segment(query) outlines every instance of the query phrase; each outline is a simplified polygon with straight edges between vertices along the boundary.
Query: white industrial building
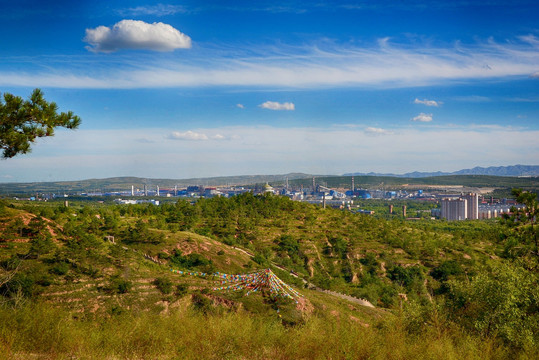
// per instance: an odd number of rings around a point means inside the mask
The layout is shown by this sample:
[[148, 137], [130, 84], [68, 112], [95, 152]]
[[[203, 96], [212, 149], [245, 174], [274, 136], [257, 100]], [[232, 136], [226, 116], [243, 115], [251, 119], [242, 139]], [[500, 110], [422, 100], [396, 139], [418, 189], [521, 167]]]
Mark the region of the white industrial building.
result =
[[478, 198], [477, 194], [470, 193], [458, 198], [448, 199], [443, 199], [441, 202], [441, 217], [446, 219], [449, 221], [457, 220], [474, 219], [479, 219]]

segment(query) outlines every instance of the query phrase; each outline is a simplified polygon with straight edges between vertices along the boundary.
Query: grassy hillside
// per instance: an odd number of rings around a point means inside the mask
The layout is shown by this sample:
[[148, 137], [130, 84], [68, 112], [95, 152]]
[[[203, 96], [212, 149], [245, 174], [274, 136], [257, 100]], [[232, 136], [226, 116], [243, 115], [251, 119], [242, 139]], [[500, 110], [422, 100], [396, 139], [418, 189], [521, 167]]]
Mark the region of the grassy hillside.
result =
[[[539, 285], [533, 243], [525, 244], [517, 230], [494, 221], [438, 222], [429, 221], [407, 222], [397, 217], [390, 220], [298, 203], [282, 197], [244, 195], [231, 198], [202, 199], [193, 204], [183, 201], [156, 206], [148, 205], [121, 206], [92, 203], [76, 203], [67, 208], [60, 203], [35, 203], [13, 202], [0, 204], [0, 325], [0, 352], [9, 358], [26, 358], [34, 353], [47, 358], [268, 358], [418, 358], [482, 358], [533, 357], [538, 355]], [[277, 300], [262, 291], [245, 297], [243, 292], [211, 291], [218, 281], [210, 276], [184, 276], [170, 272], [170, 268], [192, 272], [241, 274], [268, 267], [303, 296], [298, 303], [288, 300]], [[368, 300], [375, 307], [367, 307], [359, 298]]]

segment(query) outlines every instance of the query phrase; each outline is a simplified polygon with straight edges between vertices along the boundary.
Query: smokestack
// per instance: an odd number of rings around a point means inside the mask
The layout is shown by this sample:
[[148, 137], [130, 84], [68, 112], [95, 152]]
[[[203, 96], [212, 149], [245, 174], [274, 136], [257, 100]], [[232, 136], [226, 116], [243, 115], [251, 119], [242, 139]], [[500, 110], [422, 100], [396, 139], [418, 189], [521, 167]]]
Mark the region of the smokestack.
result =
[[159, 191], [159, 186], [157, 186], [156, 190], [157, 188], [156, 192], [157, 190], [157, 195], [155, 196], [159, 196], [160, 190]]
[[405, 216], [406, 218], [406, 205], [403, 205], [402, 208], [404, 218]]
[[134, 185], [132, 185], [131, 188], [131, 196], [134, 196]]
[[393, 205], [389, 205], [389, 213], [392, 214], [393, 214]]

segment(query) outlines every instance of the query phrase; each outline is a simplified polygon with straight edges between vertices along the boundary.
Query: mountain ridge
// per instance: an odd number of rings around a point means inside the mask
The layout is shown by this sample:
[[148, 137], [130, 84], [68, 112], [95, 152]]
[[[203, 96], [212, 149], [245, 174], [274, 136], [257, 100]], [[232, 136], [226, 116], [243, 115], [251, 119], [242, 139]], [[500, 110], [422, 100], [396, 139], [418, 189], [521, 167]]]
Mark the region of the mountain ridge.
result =
[[516, 164], [518, 165], [482, 167], [478, 166], [470, 169], [464, 169], [452, 172], [444, 172], [440, 171], [432, 172], [424, 172], [414, 171], [403, 174], [385, 173], [377, 173], [373, 172], [365, 173], [358, 172], [352, 173], [346, 173], [342, 176], [385, 176], [402, 177], [415, 178], [430, 177], [452, 175], [482, 175], [505, 176], [539, 176], [539, 165], [526, 165]]

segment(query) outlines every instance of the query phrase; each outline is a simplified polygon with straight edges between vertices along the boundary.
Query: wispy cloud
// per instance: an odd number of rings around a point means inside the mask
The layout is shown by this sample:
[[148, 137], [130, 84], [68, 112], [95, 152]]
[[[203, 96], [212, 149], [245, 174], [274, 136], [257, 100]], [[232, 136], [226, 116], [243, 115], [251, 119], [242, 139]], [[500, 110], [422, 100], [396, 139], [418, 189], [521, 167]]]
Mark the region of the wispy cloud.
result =
[[394, 132], [386, 129], [373, 127], [368, 127], [364, 130], [366, 134], [377, 135], [389, 135], [394, 134]]
[[[227, 48], [201, 47], [180, 55], [157, 58], [148, 54], [143, 55], [135, 62], [117, 57], [106, 59], [85, 59], [78, 63], [76, 58], [67, 65], [65, 61], [50, 61], [46, 64], [40, 59], [41, 68], [35, 68], [33, 72], [22, 73], [14, 66], [12, 71], [4, 70], [0, 75], [0, 86], [39, 86], [73, 88], [142, 88], [220, 86], [245, 86], [295, 88], [311, 88], [357, 86], [391, 88], [430, 85], [459, 80], [473, 80], [494, 78], [527, 77], [536, 72], [539, 61], [539, 45], [516, 40], [512, 43], [498, 44], [491, 40], [482, 44], [466, 46], [462, 44], [446, 48], [393, 43], [388, 39], [383, 39], [374, 45], [361, 47], [341, 46], [326, 42], [322, 45], [302, 46], [280, 46], [243, 48], [236, 46]], [[119, 23], [112, 28], [102, 27], [88, 30], [86, 40], [94, 51], [109, 52], [126, 48], [147, 48], [163, 51], [191, 47], [190, 38], [167, 24], [149, 24], [142, 22]], [[156, 31], [150, 33], [155, 35], [139, 35], [141, 28], [146, 26]], [[132, 32], [123, 29], [123, 24], [133, 28]]]
[[237, 108], [244, 109], [245, 107], [243, 104], [240, 103], [236, 104], [236, 106]]
[[142, 21], [132, 20], [123, 20], [115, 24], [112, 28], [104, 26], [100, 26], [94, 29], [86, 29], [86, 34], [84, 41], [90, 44], [86, 47], [89, 51], [110, 53], [123, 49], [147, 49], [157, 51], [171, 51], [180, 48], [191, 48], [191, 41], [190, 37], [182, 33], [170, 25], [159, 22], [151, 24]]
[[437, 107], [443, 103], [441, 101], [429, 100], [425, 99], [423, 100], [419, 100], [417, 97], [414, 101], [414, 104], [422, 104], [428, 106], [432, 106]]
[[530, 103], [539, 102], [539, 96], [534, 96], [536, 97], [531, 97], [525, 98], [519, 97], [505, 99], [508, 101], [515, 102], [526, 102]]
[[458, 96], [453, 98], [454, 100], [464, 102], [488, 102], [492, 101], [492, 99], [488, 97], [476, 95], [471, 95], [467, 96]]
[[139, 6], [125, 9], [121, 9], [117, 11], [120, 15], [125, 16], [134, 16], [145, 15], [162, 16], [173, 15], [179, 13], [185, 13], [189, 11], [183, 6], [178, 5], [162, 4], [156, 4], [158, 5], [146, 6]]
[[169, 139], [182, 140], [189, 140], [193, 141], [204, 140], [209, 140], [209, 138], [206, 134], [194, 132], [190, 130], [189, 131], [183, 132], [178, 132], [176, 131], [171, 133], [168, 137]]
[[138, 138], [140, 139], [135, 139], [135, 141], [143, 144], [149, 144], [154, 143], [154, 141], [146, 138]]
[[411, 119], [413, 121], [426, 122], [430, 122], [433, 120], [433, 116], [432, 114], [420, 113], [420, 114], [416, 116]]
[[199, 141], [216, 140], [224, 140], [229, 139], [223, 135], [218, 133], [211, 135], [207, 135], [206, 133], [196, 132], [189, 130], [185, 132], [181, 132], [175, 131], [167, 136], [168, 139], [177, 140]]
[[282, 103], [270, 101], [267, 101], [263, 103], [258, 106], [264, 109], [275, 110], [286, 110], [291, 111], [295, 110], [295, 106], [293, 103], [287, 102]]

